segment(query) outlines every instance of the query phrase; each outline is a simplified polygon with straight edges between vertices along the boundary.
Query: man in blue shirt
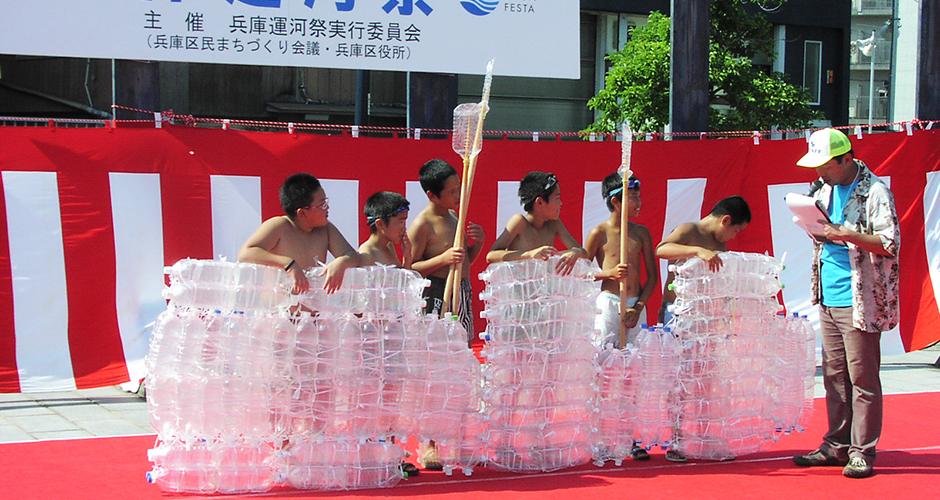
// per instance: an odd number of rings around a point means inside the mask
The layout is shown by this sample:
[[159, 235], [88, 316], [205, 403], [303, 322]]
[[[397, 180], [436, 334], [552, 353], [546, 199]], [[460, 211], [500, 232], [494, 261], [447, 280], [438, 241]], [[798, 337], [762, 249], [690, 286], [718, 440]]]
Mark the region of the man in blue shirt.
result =
[[823, 355], [823, 372], [829, 427], [819, 448], [811, 453], [793, 457], [794, 462], [801, 466], [844, 466], [843, 475], [852, 479], [872, 476], [877, 444], [881, 434], [883, 402], [879, 371], [881, 358], [880, 347], [881, 332], [892, 329], [898, 322], [898, 253], [900, 242], [899, 225], [892, 192], [860, 161], [855, 159], [850, 140], [842, 133], [833, 129], [824, 129], [811, 134], [808, 152], [796, 164], [803, 167], [815, 168], [820, 177], [813, 185], [809, 194], [827, 208], [830, 220], [825, 226], [825, 241], [816, 241], [813, 268], [813, 302], [819, 305]]

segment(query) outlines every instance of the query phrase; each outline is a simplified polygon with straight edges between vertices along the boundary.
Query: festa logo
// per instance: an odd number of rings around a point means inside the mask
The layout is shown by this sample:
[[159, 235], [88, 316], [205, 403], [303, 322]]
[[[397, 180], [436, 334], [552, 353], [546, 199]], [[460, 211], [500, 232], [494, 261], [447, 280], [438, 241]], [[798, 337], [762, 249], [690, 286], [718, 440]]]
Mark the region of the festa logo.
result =
[[468, 13], [478, 16], [484, 16], [494, 11], [499, 3], [498, 1], [476, 0], [461, 0], [460, 4]]

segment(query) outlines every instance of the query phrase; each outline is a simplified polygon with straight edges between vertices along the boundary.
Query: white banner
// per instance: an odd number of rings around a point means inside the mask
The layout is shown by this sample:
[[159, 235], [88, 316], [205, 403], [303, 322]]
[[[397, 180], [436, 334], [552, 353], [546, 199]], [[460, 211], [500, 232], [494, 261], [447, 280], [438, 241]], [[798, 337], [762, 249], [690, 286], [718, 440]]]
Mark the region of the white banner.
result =
[[40, 2], [0, 0], [0, 53], [147, 60], [474, 74], [483, 74], [488, 60], [496, 58], [495, 74], [510, 76], [580, 78], [579, 0], [213, 0], [44, 0]]

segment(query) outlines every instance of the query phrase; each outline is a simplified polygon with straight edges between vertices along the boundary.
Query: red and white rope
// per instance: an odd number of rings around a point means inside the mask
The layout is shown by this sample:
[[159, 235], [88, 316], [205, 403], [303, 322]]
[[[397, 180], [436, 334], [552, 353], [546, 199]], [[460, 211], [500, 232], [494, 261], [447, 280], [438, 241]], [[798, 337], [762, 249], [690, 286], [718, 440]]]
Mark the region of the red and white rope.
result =
[[[171, 110], [159, 112], [117, 105], [112, 108], [153, 116], [151, 120], [144, 119], [132, 120], [125, 119], [111, 120], [16, 117], [0, 117], [0, 122], [46, 122], [50, 127], [59, 124], [95, 124], [103, 126], [130, 124], [156, 123], [158, 114], [162, 122], [192, 127], [202, 124], [219, 126], [225, 128], [232, 126], [273, 129], [293, 132], [298, 131], [339, 132], [343, 134], [391, 134], [395, 136], [418, 137], [426, 134], [450, 136], [452, 129], [345, 125], [314, 123], [284, 122], [259, 120], [210, 118], [196, 117], [192, 115], [178, 114]], [[673, 137], [697, 137], [701, 139], [739, 137], [770, 138], [814, 131], [821, 128], [807, 129], [789, 129], [753, 131], [665, 132], [634, 132], [636, 139], [661, 140]], [[556, 140], [575, 138], [597, 141], [611, 141], [620, 139], [619, 134], [605, 133], [485, 130], [484, 134], [488, 139], [530, 137], [536, 140], [552, 137]], [[847, 135], [856, 133], [858, 129], [896, 127], [902, 130], [909, 128], [929, 129], [939, 122], [915, 119], [908, 121], [862, 125], [852, 125], [833, 127], [844, 131]]]

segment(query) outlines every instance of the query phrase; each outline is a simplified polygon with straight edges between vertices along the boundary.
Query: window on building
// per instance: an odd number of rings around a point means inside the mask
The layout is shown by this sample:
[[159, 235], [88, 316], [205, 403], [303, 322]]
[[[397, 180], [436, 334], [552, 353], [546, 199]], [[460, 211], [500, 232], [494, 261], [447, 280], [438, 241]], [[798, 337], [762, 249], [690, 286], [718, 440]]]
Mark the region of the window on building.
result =
[[811, 97], [808, 104], [815, 105], [819, 105], [820, 101], [822, 80], [822, 65], [821, 61], [822, 55], [822, 42], [818, 41], [804, 41], [804, 48], [803, 86], [809, 91]]

